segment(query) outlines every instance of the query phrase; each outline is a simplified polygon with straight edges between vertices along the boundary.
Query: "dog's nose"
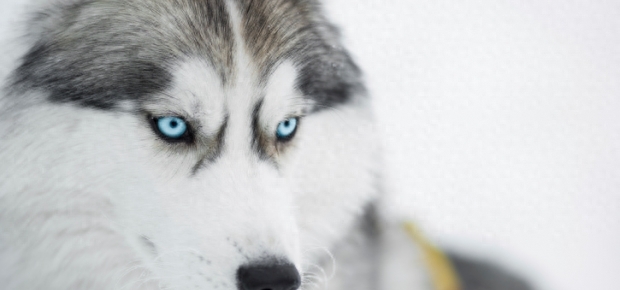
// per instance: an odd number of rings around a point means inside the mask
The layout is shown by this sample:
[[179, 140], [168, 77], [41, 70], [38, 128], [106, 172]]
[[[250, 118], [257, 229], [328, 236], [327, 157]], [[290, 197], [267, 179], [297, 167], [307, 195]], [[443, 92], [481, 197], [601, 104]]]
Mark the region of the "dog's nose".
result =
[[301, 281], [299, 273], [293, 264], [286, 262], [271, 262], [267, 263], [258, 263], [241, 266], [237, 271], [237, 281], [239, 290], [295, 290], [299, 288]]

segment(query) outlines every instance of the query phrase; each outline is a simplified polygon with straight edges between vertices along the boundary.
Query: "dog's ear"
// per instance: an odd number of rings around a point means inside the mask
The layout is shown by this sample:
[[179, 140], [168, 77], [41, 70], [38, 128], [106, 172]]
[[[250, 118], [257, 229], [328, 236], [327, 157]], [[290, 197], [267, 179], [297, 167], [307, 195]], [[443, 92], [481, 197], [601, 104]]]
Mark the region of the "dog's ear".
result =
[[26, 26], [26, 35], [31, 41], [35, 42], [44, 41], [56, 33], [69, 27], [74, 19], [79, 15], [82, 6], [91, 1], [85, 0], [35, 0], [28, 4], [26, 10], [28, 14]]

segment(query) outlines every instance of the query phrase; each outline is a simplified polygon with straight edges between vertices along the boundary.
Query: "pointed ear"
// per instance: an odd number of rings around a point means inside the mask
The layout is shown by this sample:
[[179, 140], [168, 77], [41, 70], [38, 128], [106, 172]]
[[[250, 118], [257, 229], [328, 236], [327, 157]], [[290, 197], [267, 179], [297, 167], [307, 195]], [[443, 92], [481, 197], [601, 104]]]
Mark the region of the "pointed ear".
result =
[[27, 5], [26, 10], [28, 18], [26, 26], [26, 36], [34, 42], [43, 41], [58, 31], [66, 29], [71, 24], [72, 20], [79, 14], [81, 7], [91, 1], [85, 0], [33, 0]]

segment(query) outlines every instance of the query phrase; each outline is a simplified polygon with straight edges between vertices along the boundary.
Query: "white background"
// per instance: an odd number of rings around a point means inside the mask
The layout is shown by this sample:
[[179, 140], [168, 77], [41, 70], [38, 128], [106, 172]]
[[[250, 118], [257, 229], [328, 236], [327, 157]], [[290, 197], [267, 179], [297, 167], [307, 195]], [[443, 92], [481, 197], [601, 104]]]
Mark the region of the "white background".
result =
[[526, 275], [542, 289], [561, 290], [619, 290], [620, 283], [620, 1], [543, 1], [325, 0], [329, 14], [342, 29], [347, 44], [364, 70], [374, 99], [385, 145], [388, 187], [396, 210], [416, 219], [431, 237], [438, 243], [499, 262]]

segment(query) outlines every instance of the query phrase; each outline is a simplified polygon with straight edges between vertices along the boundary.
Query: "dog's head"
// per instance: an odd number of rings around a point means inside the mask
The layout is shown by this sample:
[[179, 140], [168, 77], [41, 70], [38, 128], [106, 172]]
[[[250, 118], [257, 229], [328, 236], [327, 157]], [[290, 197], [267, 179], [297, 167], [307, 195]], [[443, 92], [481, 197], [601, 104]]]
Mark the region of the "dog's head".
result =
[[69, 285], [114, 285], [131, 289], [155, 283], [166, 289], [295, 289], [301, 280], [350, 227], [376, 193], [377, 148], [373, 125], [358, 69], [341, 45], [334, 28], [325, 21], [315, 0], [248, 1], [244, 0], [163, 0], [159, 1], [87, 0], [81, 1], [58, 1], [39, 9], [30, 23], [29, 38], [33, 44], [11, 76], [2, 104], [0, 172], [6, 179], [0, 187], [3, 224], [10, 220], [17, 232], [28, 232], [21, 244], [10, 249], [22, 260], [13, 262], [42, 280]]

